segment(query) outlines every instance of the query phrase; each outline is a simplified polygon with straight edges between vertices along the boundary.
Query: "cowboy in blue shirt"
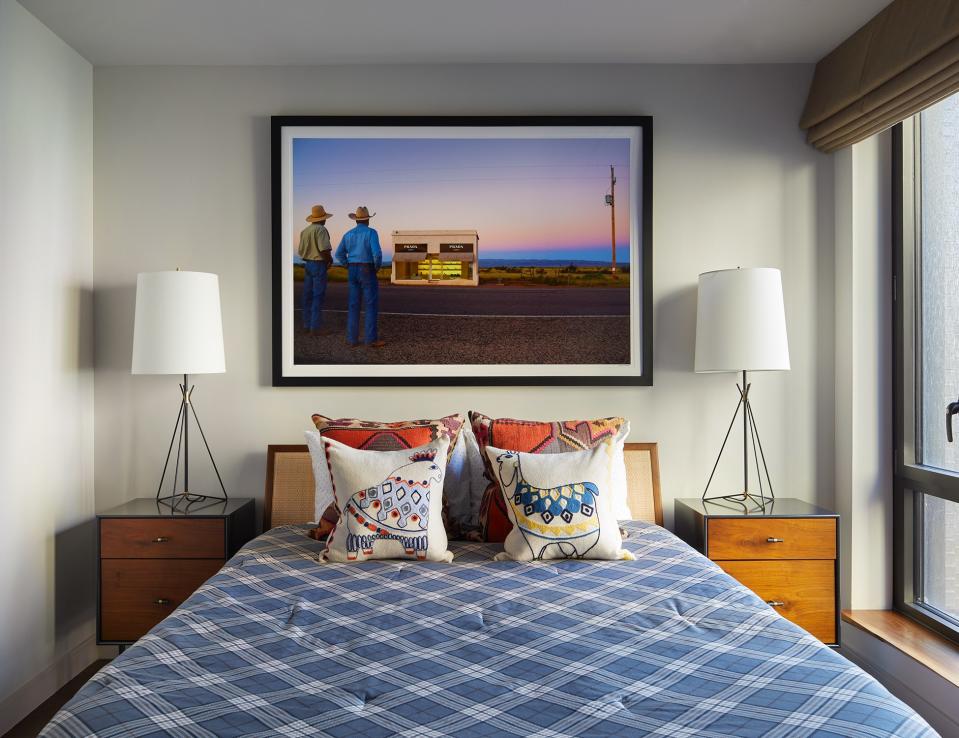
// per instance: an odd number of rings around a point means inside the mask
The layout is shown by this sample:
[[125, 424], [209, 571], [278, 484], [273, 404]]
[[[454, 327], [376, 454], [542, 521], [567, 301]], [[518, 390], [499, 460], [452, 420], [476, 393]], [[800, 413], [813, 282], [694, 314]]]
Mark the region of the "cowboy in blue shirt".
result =
[[368, 346], [379, 348], [385, 345], [384, 341], [378, 339], [377, 331], [378, 313], [378, 288], [377, 273], [383, 260], [377, 231], [369, 227], [369, 219], [373, 216], [365, 206], [361, 206], [347, 216], [358, 224], [344, 234], [334, 256], [338, 262], [347, 266], [349, 290], [348, 296], [347, 341], [351, 347], [359, 346], [358, 335], [360, 304], [362, 300], [365, 313], [364, 328], [364, 343]]

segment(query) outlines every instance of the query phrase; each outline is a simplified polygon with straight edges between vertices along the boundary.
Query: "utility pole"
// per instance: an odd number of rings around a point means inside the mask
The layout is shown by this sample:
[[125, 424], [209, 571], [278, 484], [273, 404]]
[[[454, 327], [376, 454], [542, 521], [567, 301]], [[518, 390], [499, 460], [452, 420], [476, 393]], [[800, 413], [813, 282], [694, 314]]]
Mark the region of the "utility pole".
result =
[[611, 273], [615, 274], [617, 272], [616, 257], [616, 242], [615, 209], [615, 188], [616, 180], [614, 166], [610, 164], [610, 194], [606, 196], [606, 204], [611, 207], [611, 230], [612, 258]]

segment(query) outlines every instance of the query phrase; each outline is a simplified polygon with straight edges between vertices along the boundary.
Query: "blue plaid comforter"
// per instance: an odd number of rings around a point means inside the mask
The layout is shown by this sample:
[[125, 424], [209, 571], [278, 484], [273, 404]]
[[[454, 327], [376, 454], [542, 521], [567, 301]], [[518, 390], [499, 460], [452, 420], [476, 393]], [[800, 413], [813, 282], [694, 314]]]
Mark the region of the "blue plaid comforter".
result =
[[167, 619], [96, 675], [51, 721], [43, 736], [407, 736], [415, 738], [446, 736], [765, 736], [935, 736], [927, 724], [868, 675], [784, 619], [714, 565], [659, 526], [629, 522], [626, 546], [637, 556], [636, 562], [493, 563], [496, 545], [453, 542], [454, 564], [389, 561], [360, 564], [317, 564], [319, 545], [296, 526], [277, 528], [251, 542]]

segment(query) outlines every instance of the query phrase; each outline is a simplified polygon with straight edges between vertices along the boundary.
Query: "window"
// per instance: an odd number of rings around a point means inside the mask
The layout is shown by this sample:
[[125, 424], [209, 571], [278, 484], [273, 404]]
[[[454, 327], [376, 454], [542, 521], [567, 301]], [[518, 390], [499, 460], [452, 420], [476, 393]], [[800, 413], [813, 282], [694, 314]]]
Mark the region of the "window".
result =
[[923, 602], [935, 610], [953, 619], [959, 620], [959, 504], [932, 495], [922, 495], [923, 510], [922, 514], [923, 524], [922, 538], [923, 542], [922, 587]]
[[[894, 542], [896, 608], [959, 641], [959, 96], [952, 96], [899, 125], [893, 130], [893, 155], [895, 312], [894, 316], [895, 486]], [[948, 439], [947, 425], [950, 409], [955, 427], [954, 442]]]

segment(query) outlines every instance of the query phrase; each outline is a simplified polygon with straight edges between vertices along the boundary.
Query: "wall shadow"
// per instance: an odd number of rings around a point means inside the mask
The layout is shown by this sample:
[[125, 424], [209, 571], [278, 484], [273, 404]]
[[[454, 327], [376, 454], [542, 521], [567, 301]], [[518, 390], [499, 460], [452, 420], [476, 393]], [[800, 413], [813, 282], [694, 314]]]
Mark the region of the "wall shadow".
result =
[[66, 313], [63, 317], [63, 350], [64, 370], [71, 372], [76, 371], [83, 373], [93, 369], [94, 355], [94, 333], [93, 290], [84, 286], [71, 286], [66, 289], [66, 297], [65, 301]]
[[95, 288], [92, 297], [92, 314], [95, 327], [93, 338], [93, 365], [95, 369], [110, 369], [126, 373], [130, 372], [131, 365], [136, 289], [135, 284]]
[[254, 274], [262, 275], [257, 284], [256, 295], [259, 360], [258, 373], [261, 386], [272, 386], [272, 360], [273, 344], [272, 317], [272, 206], [271, 165], [271, 119], [265, 116], [257, 116], [252, 119], [253, 176], [256, 190], [254, 219], [256, 224], [255, 237], [258, 246], [255, 250]]
[[237, 471], [237, 478], [243, 480], [258, 480], [257, 488], [261, 491], [255, 498], [255, 529], [257, 533], [262, 532], [263, 510], [264, 499], [262, 492], [265, 487], [266, 469], [266, 448], [262, 451], [249, 453], [244, 455]]
[[56, 642], [60, 643], [73, 632], [94, 620], [96, 611], [96, 519], [92, 518], [56, 533], [54, 540], [54, 625]]
[[668, 293], [657, 301], [654, 309], [655, 321], [655, 347], [654, 360], [656, 370], [667, 370], [690, 372], [694, 370], [694, 355], [697, 301], [697, 286], [693, 284]]

